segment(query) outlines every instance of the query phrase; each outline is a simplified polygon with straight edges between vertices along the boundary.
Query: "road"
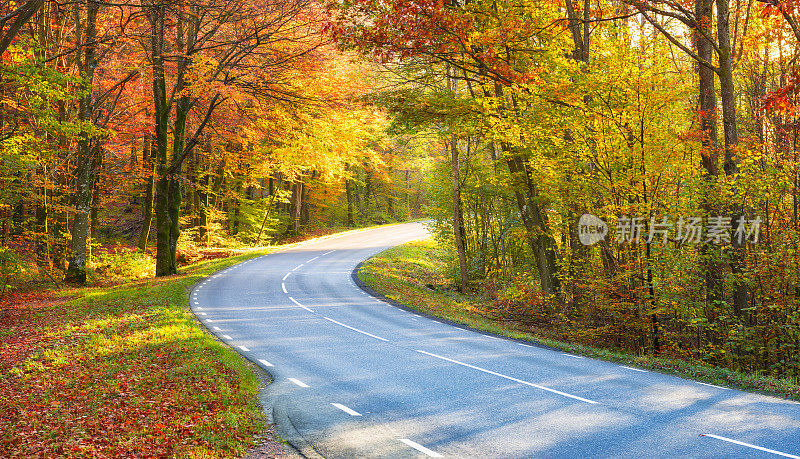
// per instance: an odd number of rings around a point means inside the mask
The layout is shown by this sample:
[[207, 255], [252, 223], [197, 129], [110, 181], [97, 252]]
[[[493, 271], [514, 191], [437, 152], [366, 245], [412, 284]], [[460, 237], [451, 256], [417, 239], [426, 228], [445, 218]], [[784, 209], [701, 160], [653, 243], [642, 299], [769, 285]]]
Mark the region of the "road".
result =
[[208, 277], [190, 293], [194, 313], [214, 334], [271, 374], [274, 379], [261, 396], [262, 403], [277, 425], [279, 433], [306, 456], [341, 457], [748, 457], [800, 457], [800, 403], [714, 386], [556, 351], [461, 328], [398, 308], [367, 294], [355, 284], [354, 270], [361, 261], [389, 247], [419, 238], [427, 234], [421, 224], [410, 223], [333, 236], [245, 262]]

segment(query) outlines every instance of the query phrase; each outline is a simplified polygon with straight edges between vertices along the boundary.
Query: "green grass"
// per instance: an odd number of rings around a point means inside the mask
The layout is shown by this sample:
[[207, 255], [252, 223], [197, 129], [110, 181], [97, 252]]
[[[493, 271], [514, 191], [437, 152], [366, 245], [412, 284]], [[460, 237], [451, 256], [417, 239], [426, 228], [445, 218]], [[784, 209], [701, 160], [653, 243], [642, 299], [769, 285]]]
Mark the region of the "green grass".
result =
[[478, 295], [465, 295], [451, 289], [434, 287], [448, 283], [442, 274], [445, 270], [444, 256], [433, 240], [429, 239], [392, 248], [368, 260], [359, 271], [359, 278], [377, 293], [423, 313], [480, 330], [549, 347], [567, 352], [630, 365], [728, 387], [762, 393], [779, 397], [800, 400], [800, 386], [789, 381], [726, 369], [683, 360], [662, 358], [650, 355], [636, 356], [612, 350], [552, 340], [536, 334], [513, 322], [494, 321], [480, 314], [489, 299]]

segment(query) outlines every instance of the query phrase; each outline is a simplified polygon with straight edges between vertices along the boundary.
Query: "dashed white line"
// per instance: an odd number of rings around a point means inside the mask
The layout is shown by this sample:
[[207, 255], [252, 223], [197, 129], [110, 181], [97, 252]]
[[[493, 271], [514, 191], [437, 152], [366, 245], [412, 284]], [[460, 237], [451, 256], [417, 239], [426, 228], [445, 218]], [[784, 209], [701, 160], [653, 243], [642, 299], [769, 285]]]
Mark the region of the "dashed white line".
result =
[[288, 292], [285, 286], [285, 283], [282, 282], [281, 285], [283, 292], [288, 294]]
[[400, 439], [401, 442], [414, 449], [430, 457], [443, 457], [442, 455], [423, 446], [411, 440], [407, 439]]
[[273, 365], [273, 364], [267, 361], [262, 359], [258, 359], [259, 362], [263, 365], [267, 367], [272, 367]]
[[367, 332], [347, 325], [327, 317], [322, 317], [325, 319], [336, 324], [349, 329], [382, 341], [388, 342], [389, 340], [373, 334]]
[[202, 315], [203, 316], [207, 315], [207, 313], [203, 312], [199, 312], [198, 315]]
[[228, 335], [222, 335], [223, 338], [227, 340], [232, 340], [232, 337]]
[[698, 385], [699, 384], [724, 390], [730, 390], [729, 388], [703, 382], [695, 381]]
[[290, 276], [291, 272], [287, 272], [285, 276], [282, 279], [282, 281], [284, 281]]
[[310, 312], [314, 312], [313, 310], [307, 307], [296, 301], [293, 297], [289, 296], [288, 298], [296, 305]]
[[215, 329], [213, 330], [220, 331], [221, 331], [221, 328], [217, 326], [212, 327]]
[[361, 416], [363, 415], [359, 413], [344, 405], [337, 403], [331, 403], [331, 405], [351, 415], [352, 416]]
[[747, 447], [769, 453], [777, 455], [794, 459], [800, 459], [800, 456], [795, 455], [775, 450], [770, 449], [747, 443], [725, 437], [715, 435], [711, 434], [700, 434], [700, 436], [712, 438], [720, 440]]
[[214, 321], [211, 319], [206, 319], [204, 320], [208, 323], [212, 323]]
[[247, 352], [248, 352], [251, 350], [245, 346], [240, 345], [236, 346], [241, 350]]
[[292, 271], [296, 271], [297, 270], [303, 266], [305, 265], [302, 262], [301, 264], [292, 269]]
[[320, 257], [315, 257], [311, 259], [306, 262], [307, 263], [313, 262], [314, 261], [318, 259]]
[[198, 310], [202, 310], [203, 308], [199, 306], [198, 306], [194, 309]]
[[417, 352], [467, 367], [509, 380], [563, 396], [588, 403], [593, 404], [599, 404], [599, 402], [563, 392], [543, 386], [499, 373], [486, 369], [462, 362], [435, 354], [420, 350], [415, 350]]
[[309, 387], [308, 385], [301, 381], [297, 379], [293, 378], [288, 378], [288, 380], [297, 385], [300, 387], [306, 388]]
[[640, 369], [623, 365], [620, 365], [620, 367], [630, 370], [640, 372], [649, 372], [646, 370]]
[[324, 256], [334, 252], [337, 250], [332, 250], [330, 251], [329, 251], [325, 253], [324, 253], [321, 255], [319, 256]]

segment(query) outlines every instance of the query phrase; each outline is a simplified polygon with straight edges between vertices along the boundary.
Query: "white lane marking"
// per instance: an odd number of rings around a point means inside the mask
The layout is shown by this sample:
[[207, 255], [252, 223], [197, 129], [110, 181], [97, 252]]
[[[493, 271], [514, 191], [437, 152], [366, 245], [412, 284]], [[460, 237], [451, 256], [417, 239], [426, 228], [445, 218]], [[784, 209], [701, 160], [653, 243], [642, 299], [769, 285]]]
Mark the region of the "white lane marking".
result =
[[281, 286], [284, 293], [288, 293], [288, 292], [285, 286], [285, 283], [282, 282]]
[[383, 341], [388, 342], [389, 340], [376, 335], [374, 335], [365, 331], [352, 327], [327, 317], [322, 317], [325, 319], [339, 325], [349, 329], [357, 332]]
[[420, 350], [415, 350], [417, 352], [437, 358], [467, 367], [506, 379], [553, 393], [566, 397], [592, 404], [600, 404], [598, 402], [563, 392], [523, 380], [512, 377], [486, 369], [462, 362], [435, 354]]
[[306, 262], [307, 263], [313, 262], [314, 261], [318, 259], [320, 257], [315, 257], [311, 259]]
[[282, 281], [284, 281], [290, 276], [291, 272], [287, 272], [285, 276], [282, 279]]
[[305, 265], [302, 262], [301, 264], [292, 269], [292, 271], [296, 271], [297, 270], [303, 266]]
[[329, 251], [325, 253], [324, 253], [321, 255], [319, 256], [324, 256], [334, 252], [337, 250], [332, 250], [330, 251]]
[[199, 312], [198, 315], [202, 315], [203, 316], [207, 315], [207, 313], [203, 312]]
[[258, 359], [259, 362], [263, 365], [267, 367], [272, 367], [273, 365], [273, 364], [267, 361], [262, 359]]
[[570, 357], [579, 359], [583, 359], [585, 357], [566, 353], [562, 353], [562, 355]]
[[698, 384], [716, 388], [724, 390], [731, 390], [728, 388], [712, 384], [696, 381], [694, 381]]
[[251, 351], [248, 349], [250, 348], [244, 347], [246, 346], [238, 345], [240, 346], [236, 346], [241, 350], [247, 352]]
[[221, 331], [221, 328], [217, 326], [212, 327], [215, 329], [213, 330], [220, 331]]
[[401, 439], [399, 440], [408, 446], [417, 450], [430, 457], [443, 457], [442, 455], [423, 446], [411, 440], [407, 439]]
[[233, 338], [228, 335], [222, 335], [223, 338], [227, 340], [233, 340], [231, 339]]
[[206, 319], [204, 320], [208, 323], [212, 323], [214, 321], [211, 319]]
[[289, 296], [289, 298], [293, 303], [302, 308], [310, 312], [314, 312], [313, 310], [307, 307], [296, 301], [293, 297]]
[[203, 308], [199, 306], [194, 309], [198, 310], [202, 310]]
[[194, 305], [199, 305], [199, 302], [195, 300], [193, 302]]
[[337, 403], [331, 403], [333, 406], [353, 416], [361, 416], [363, 415], [359, 413], [344, 405]]
[[640, 372], [649, 372], [646, 370], [640, 369], [627, 366], [623, 365], [620, 365], [620, 367], [630, 370]]
[[309, 387], [308, 385], [301, 381], [297, 379], [293, 378], [288, 378], [288, 380], [297, 385], [300, 387], [306, 388]]
[[204, 285], [200, 285], [195, 289], [197, 290], [201, 289], [203, 286]]
[[785, 457], [796, 459], [800, 459], [800, 456], [795, 455], [774, 450], [743, 442], [728, 438], [711, 434], [700, 434], [700, 436], [712, 438], [728, 442], [747, 447], [766, 452]]

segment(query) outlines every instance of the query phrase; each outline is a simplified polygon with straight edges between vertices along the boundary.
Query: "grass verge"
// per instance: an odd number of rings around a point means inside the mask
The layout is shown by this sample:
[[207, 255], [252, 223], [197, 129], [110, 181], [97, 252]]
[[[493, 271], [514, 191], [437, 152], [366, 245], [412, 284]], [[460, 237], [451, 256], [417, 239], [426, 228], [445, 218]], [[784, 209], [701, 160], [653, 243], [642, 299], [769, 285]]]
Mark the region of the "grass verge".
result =
[[433, 240], [429, 239], [392, 248], [368, 260], [361, 268], [358, 275], [365, 284], [376, 292], [396, 302], [426, 314], [479, 330], [552, 348], [567, 352], [610, 361], [618, 362], [708, 383], [800, 401], [800, 386], [789, 381], [674, 359], [668, 359], [650, 355], [636, 356], [611, 350], [547, 339], [517, 323], [497, 321], [482, 316], [478, 313], [489, 299], [478, 295], [465, 295], [453, 290], [430, 288], [444, 283], [442, 254]]
[[220, 269], [275, 249], [262, 249], [229, 258], [202, 262], [184, 268], [178, 275], [111, 286], [32, 293], [0, 309], [0, 456], [25, 457], [45, 456], [158, 457], [229, 457], [242, 455], [254, 443], [256, 435], [264, 430], [266, 424], [256, 397], [260, 385], [252, 366], [228, 347], [205, 333], [188, 308], [188, 290], [199, 280]]

